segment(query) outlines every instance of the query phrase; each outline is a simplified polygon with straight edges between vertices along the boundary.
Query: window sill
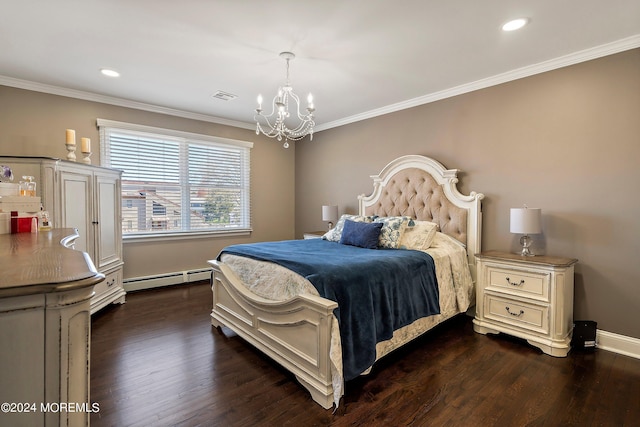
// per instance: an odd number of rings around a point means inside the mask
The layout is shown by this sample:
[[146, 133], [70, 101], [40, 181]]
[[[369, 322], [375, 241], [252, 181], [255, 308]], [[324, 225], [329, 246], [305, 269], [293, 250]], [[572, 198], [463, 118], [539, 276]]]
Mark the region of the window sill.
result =
[[127, 235], [123, 235], [123, 243], [152, 242], [178, 240], [187, 240], [205, 238], [225, 238], [241, 236], [247, 236], [251, 234], [252, 229], [236, 229], [232, 231], [212, 231], [190, 232], [163, 233]]

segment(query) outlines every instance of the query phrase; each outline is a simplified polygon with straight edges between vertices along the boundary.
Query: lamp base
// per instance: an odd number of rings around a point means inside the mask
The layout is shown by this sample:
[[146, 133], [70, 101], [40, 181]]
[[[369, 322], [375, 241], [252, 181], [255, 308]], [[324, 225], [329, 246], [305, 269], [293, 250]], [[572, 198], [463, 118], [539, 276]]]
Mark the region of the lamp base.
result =
[[535, 256], [535, 254], [531, 253], [530, 249], [529, 249], [532, 243], [532, 238], [528, 235], [523, 235], [520, 240], [520, 244], [522, 245], [522, 249], [519, 255], [528, 257], [531, 256]]

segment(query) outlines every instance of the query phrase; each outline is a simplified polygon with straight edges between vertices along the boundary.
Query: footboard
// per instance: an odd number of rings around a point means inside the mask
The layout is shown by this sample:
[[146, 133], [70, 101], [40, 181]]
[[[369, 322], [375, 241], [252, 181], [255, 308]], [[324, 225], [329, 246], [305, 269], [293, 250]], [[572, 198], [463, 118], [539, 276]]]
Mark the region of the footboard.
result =
[[222, 262], [213, 260], [208, 262], [213, 267], [212, 277], [213, 307], [211, 315], [211, 322], [214, 327], [226, 326], [293, 373], [304, 387], [310, 392], [314, 401], [327, 409], [333, 406], [333, 391], [330, 360], [329, 356], [331, 339], [332, 312], [337, 307], [337, 303], [317, 296], [304, 294], [283, 302], [269, 300], [258, 296], [248, 290], [233, 271]]

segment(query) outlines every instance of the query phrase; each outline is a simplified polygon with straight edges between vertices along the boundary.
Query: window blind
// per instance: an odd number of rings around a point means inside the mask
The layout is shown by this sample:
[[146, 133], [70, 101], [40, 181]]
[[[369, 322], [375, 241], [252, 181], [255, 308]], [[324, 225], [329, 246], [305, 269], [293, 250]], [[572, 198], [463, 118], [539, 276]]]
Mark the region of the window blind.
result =
[[122, 170], [122, 222], [123, 236], [160, 235], [189, 233], [249, 231], [251, 227], [250, 194], [250, 155], [251, 143], [131, 124], [99, 120], [101, 143], [101, 157], [103, 165]]

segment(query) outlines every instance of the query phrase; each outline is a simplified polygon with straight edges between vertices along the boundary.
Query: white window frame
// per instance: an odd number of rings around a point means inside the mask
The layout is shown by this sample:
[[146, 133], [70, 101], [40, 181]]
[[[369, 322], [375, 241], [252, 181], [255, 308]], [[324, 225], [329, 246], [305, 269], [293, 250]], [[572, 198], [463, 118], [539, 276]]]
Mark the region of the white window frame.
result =
[[[151, 241], [209, 237], [218, 235], [226, 237], [242, 235], [247, 235], [251, 233], [250, 169], [250, 150], [254, 147], [252, 142], [231, 139], [161, 128], [102, 119], [97, 119], [97, 125], [100, 131], [100, 148], [101, 164], [106, 167], [112, 167], [110, 163], [110, 149], [109, 132], [140, 133], [155, 138], [180, 142], [181, 147], [186, 147], [190, 144], [228, 146], [246, 148], [243, 175], [243, 184], [242, 215], [245, 220], [241, 226], [228, 229], [221, 228], [172, 231], [148, 231], [137, 233], [123, 233], [123, 241]], [[188, 159], [184, 158], [181, 169], [181, 181], [186, 175], [186, 169], [188, 165]], [[182, 203], [189, 203], [187, 194]], [[185, 149], [181, 149], [181, 153], [187, 152]]]

